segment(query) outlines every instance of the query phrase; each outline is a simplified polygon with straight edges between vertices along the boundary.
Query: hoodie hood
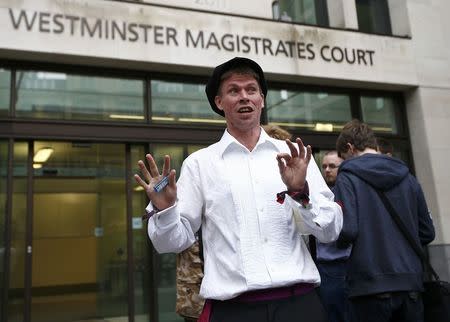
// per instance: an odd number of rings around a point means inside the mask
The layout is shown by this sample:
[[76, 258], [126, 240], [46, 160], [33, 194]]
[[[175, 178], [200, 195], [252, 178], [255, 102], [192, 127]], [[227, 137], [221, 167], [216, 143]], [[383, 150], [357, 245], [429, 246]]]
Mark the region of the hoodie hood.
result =
[[360, 156], [349, 159], [345, 161], [340, 165], [338, 173], [345, 172], [349, 172], [367, 182], [377, 188], [383, 190], [388, 190], [402, 181], [409, 173], [409, 169], [404, 162], [396, 158], [380, 154], [367, 153]]

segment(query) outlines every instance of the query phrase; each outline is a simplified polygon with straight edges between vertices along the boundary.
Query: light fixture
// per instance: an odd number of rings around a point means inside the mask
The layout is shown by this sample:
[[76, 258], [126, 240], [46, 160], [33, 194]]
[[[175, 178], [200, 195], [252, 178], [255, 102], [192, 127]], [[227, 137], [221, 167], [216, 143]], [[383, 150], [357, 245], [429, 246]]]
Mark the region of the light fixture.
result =
[[282, 122], [270, 122], [271, 124], [280, 126], [285, 127], [294, 127], [309, 128], [313, 128], [316, 126], [312, 124], [300, 123]]
[[183, 122], [189, 122], [206, 123], [220, 123], [222, 124], [227, 122], [225, 120], [217, 119], [210, 119], [192, 118], [179, 118], [178, 121]]
[[38, 169], [42, 168], [43, 165], [40, 163], [33, 163], [33, 167], [34, 169]]
[[43, 80], [65, 80], [67, 79], [67, 75], [63, 73], [45, 72], [37, 72], [37, 78]]
[[333, 124], [329, 123], [316, 123], [315, 127], [314, 128], [315, 131], [317, 131], [332, 132], [333, 130]]
[[168, 117], [156, 116], [152, 116], [152, 121], [175, 121], [175, 118], [173, 117]]
[[137, 186], [132, 189], [137, 192], [138, 191], [142, 191], [145, 189], [141, 186]]
[[45, 147], [40, 149], [39, 149], [36, 153], [33, 158], [33, 162], [38, 163], [42, 163], [46, 162], [54, 151], [54, 149], [50, 147]]
[[144, 118], [144, 116], [136, 115], [130, 115], [114, 114], [110, 114], [109, 117], [115, 119], [130, 119], [143, 120]]

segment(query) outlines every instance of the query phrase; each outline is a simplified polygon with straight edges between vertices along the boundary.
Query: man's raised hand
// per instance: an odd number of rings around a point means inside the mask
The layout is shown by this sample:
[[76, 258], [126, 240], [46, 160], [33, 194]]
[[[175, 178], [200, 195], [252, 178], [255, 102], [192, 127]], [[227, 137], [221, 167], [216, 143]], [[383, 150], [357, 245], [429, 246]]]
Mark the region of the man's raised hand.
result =
[[[146, 156], [149, 166], [148, 170], [143, 160], [138, 160], [138, 167], [140, 168], [142, 177], [136, 173], [134, 176], [136, 182], [145, 190], [148, 197], [152, 203], [157, 209], [162, 210], [171, 206], [175, 203], [177, 196], [176, 178], [176, 173], [174, 169], [170, 170], [170, 156], [166, 155], [164, 157], [163, 172], [160, 174], [155, 161], [151, 155], [147, 154]], [[166, 176], [168, 176], [168, 184], [165, 188], [158, 192], [156, 192], [154, 188], [156, 184], [162, 180]]]
[[307, 168], [311, 158], [312, 151], [309, 145], [305, 148], [301, 139], [297, 137], [296, 141], [298, 148], [294, 145], [294, 143], [287, 139], [286, 142], [290, 150], [290, 154], [288, 153], [279, 153], [277, 156], [278, 165], [281, 177], [286, 186], [289, 191], [301, 191], [306, 183], [306, 178]]

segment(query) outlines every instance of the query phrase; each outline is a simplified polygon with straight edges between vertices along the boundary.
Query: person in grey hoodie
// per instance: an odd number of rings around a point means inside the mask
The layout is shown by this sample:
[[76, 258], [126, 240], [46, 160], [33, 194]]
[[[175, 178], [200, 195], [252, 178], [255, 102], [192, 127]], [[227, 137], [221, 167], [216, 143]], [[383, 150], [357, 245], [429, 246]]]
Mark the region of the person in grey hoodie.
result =
[[343, 206], [343, 228], [337, 242], [339, 247], [348, 247], [351, 243], [352, 251], [348, 261], [347, 276], [352, 321], [377, 322], [398, 321], [419, 322], [423, 321], [423, 306], [420, 293], [423, 289], [423, 274], [422, 263], [391, 217], [378, 195], [375, 189], [382, 190], [398, 213], [406, 226], [415, 238], [417, 243], [424, 246], [434, 240], [436, 234], [423, 192], [415, 177], [411, 175], [408, 168], [401, 160], [378, 153], [375, 135], [368, 125], [355, 119], [345, 125], [337, 141], [337, 149], [339, 156], [345, 160], [340, 166], [334, 192], [336, 201]]

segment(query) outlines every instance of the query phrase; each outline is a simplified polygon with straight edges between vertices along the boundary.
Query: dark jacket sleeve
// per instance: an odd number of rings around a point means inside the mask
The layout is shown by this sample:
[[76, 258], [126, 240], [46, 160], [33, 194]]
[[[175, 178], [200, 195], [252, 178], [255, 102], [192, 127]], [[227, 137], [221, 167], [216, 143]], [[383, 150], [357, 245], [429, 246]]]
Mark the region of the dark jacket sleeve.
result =
[[342, 206], [343, 214], [343, 227], [337, 241], [337, 246], [340, 248], [347, 248], [357, 238], [358, 234], [358, 217], [356, 209], [357, 209], [355, 194], [353, 185], [349, 179], [347, 173], [344, 172], [340, 174], [339, 173], [334, 190], [335, 196], [335, 201]]
[[433, 241], [435, 237], [435, 231], [433, 222], [431, 216], [431, 212], [430, 212], [425, 199], [421, 186], [417, 183], [416, 187], [416, 191], [418, 211], [418, 218], [419, 238], [422, 245], [426, 245]]

